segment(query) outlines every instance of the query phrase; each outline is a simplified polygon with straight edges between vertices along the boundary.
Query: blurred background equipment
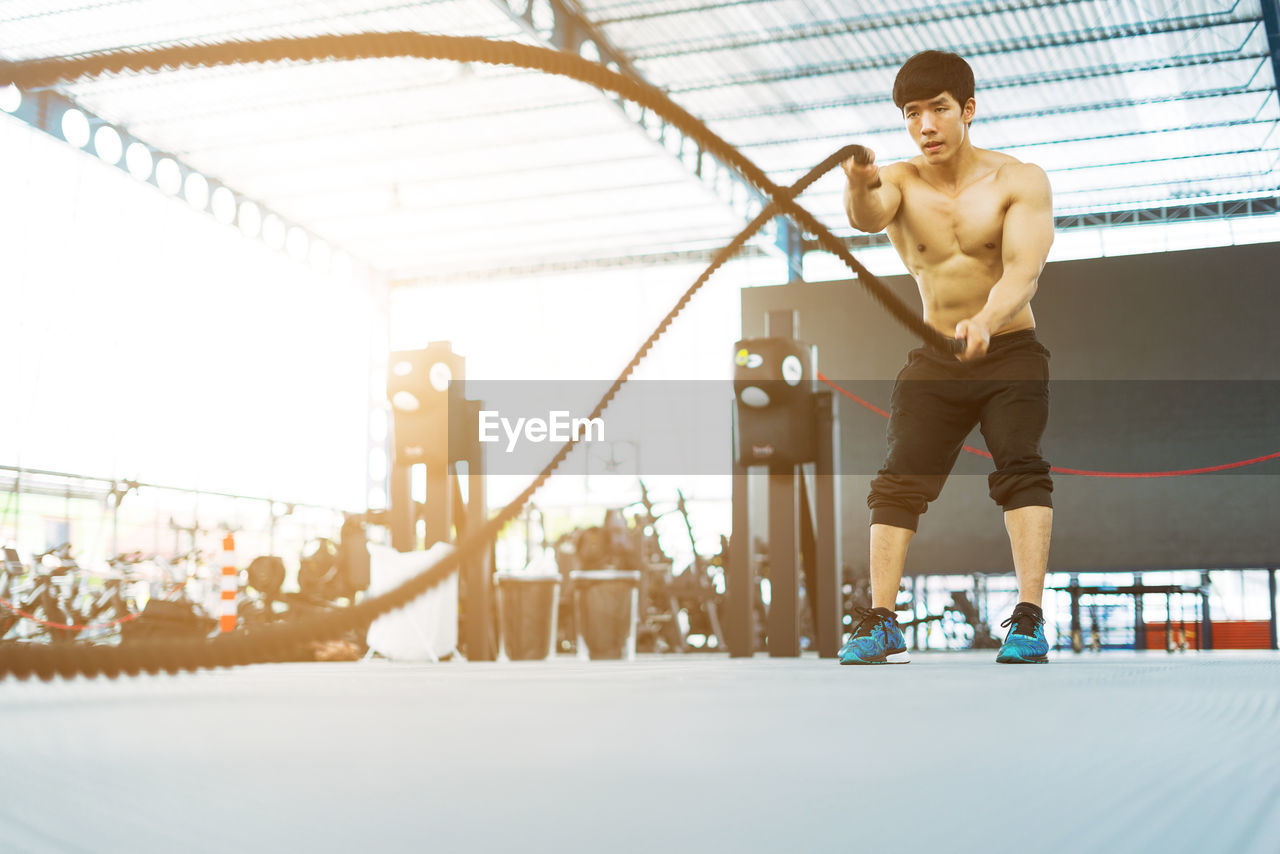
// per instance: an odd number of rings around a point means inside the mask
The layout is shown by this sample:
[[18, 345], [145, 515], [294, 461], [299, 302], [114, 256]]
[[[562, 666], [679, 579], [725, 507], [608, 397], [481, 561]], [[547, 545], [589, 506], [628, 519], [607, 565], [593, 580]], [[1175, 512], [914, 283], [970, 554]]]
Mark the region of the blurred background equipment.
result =
[[767, 313], [765, 339], [744, 339], [735, 344], [733, 533], [727, 578], [729, 653], [738, 658], [755, 652], [755, 574], [748, 548], [752, 541], [748, 470], [756, 465], [768, 467], [768, 586], [766, 646], [770, 656], [798, 656], [801, 651], [801, 610], [807, 607], [814, 627], [816, 649], [822, 657], [833, 657], [841, 643], [840, 602], [840, 515], [834, 476], [839, 455], [837, 398], [828, 391], [815, 391], [817, 353], [797, 340], [796, 312], [778, 309]]
[[[369, 586], [369, 547], [364, 517], [347, 513], [342, 524], [338, 541], [323, 536], [305, 543], [298, 558], [297, 591], [286, 590], [288, 575], [285, 561], [277, 555], [259, 555], [250, 561], [245, 572], [247, 588], [242, 591], [238, 611], [241, 624], [249, 632], [266, 624], [286, 622], [350, 607]], [[354, 660], [364, 655], [368, 648], [364, 638], [368, 626], [362, 625], [351, 629], [332, 641], [301, 644], [280, 660]]]
[[268, 598], [277, 596], [280, 592], [286, 578], [286, 569], [283, 561], [280, 557], [272, 555], [263, 555], [254, 558], [246, 568], [248, 585], [254, 588]]
[[574, 599], [573, 603], [579, 657], [595, 660], [625, 659], [634, 660], [636, 652], [636, 636], [641, 572], [611, 569], [579, 570], [570, 573]]
[[339, 561], [339, 550], [337, 544], [326, 538], [319, 538], [307, 544], [301, 557], [298, 575], [298, 584], [302, 594], [318, 599], [335, 599], [347, 594], [347, 580]]
[[[478, 433], [480, 402], [465, 399], [465, 359], [454, 353], [449, 342], [435, 342], [423, 349], [392, 352], [388, 364], [387, 398], [391, 402], [393, 443], [388, 518], [392, 546], [403, 553], [455, 541], [472, 527], [482, 525], [487, 516], [483, 455]], [[468, 557], [458, 571], [463, 630], [458, 644], [470, 660], [492, 660], [497, 656], [492, 548], [477, 557]]]
[[498, 612], [499, 616], [500, 657], [513, 661], [543, 660], [555, 655], [557, 642], [560, 583], [559, 572], [501, 572], [496, 574]]
[[[659, 512], [643, 481], [638, 481], [641, 501], [622, 508], [604, 510], [603, 524], [572, 529], [559, 537], [554, 545], [554, 558], [562, 577], [559, 619], [559, 651], [578, 651], [584, 632], [580, 625], [593, 608], [617, 618], [600, 617], [591, 628], [597, 648], [629, 646], [631, 585], [635, 582], [635, 649], [639, 652], [675, 652], [724, 651], [727, 647], [720, 616], [724, 605], [724, 561], [727, 538], [721, 535], [719, 553], [706, 557], [699, 549], [689, 508], [683, 492], [677, 488], [675, 505]], [[662, 545], [659, 529], [665, 527], [677, 545], [688, 545], [679, 552], [689, 558], [680, 568]], [[579, 585], [596, 586], [584, 599], [575, 598]], [[605, 640], [606, 626], [610, 632], [614, 640]], [[595, 572], [627, 574], [591, 575]]]

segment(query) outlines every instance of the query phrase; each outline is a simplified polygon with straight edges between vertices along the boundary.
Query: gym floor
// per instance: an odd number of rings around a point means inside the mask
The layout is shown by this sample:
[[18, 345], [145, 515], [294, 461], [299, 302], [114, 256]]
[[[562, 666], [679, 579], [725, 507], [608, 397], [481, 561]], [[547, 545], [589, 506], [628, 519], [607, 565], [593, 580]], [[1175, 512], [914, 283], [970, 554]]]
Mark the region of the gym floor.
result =
[[6, 852], [227, 851], [651, 852], [656, 851], [1224, 851], [1275, 854], [1280, 838], [1280, 653], [1061, 654], [1048, 666], [999, 666], [985, 653], [918, 653], [910, 666], [842, 667], [829, 660], [641, 657], [638, 661], [410, 665], [381, 662], [278, 664], [178, 676], [46, 683], [8, 680], [0, 691], [1, 756], [8, 786], [0, 805], [1, 846]]

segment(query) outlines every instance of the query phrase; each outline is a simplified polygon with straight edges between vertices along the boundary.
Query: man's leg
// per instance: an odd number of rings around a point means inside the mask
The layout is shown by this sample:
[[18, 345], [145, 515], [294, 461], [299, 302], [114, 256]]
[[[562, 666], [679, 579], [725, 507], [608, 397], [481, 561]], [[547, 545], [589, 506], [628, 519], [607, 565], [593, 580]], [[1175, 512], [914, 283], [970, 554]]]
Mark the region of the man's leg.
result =
[[895, 407], [889, 429], [889, 454], [885, 466], [872, 482], [868, 503], [871, 510], [870, 541], [870, 573], [872, 589], [872, 610], [852, 627], [850, 641], [841, 649], [841, 664], [905, 663], [911, 660], [894, 612], [899, 584], [904, 570], [907, 551], [921, 513], [937, 497], [960, 450], [961, 442], [977, 417], [946, 411], [930, 419], [917, 412]]
[[[1006, 529], [1009, 536], [1019, 591], [1019, 601], [1041, 606], [1052, 528], [1053, 511], [1051, 507], [1039, 506], [1027, 506], [1005, 511], [1004, 516]], [[875, 577], [875, 563], [873, 557], [872, 568], [873, 592]], [[875, 552], [873, 535], [873, 556]]]
[[1009, 631], [996, 657], [997, 663], [1046, 663], [1049, 646], [1043, 632], [1044, 616], [1040, 606], [1042, 598], [1049, 551], [1053, 512], [1050, 506], [1030, 504], [1006, 509], [1004, 514], [1006, 528], [1009, 535], [1019, 590], [1019, 601], [1012, 613], [1002, 626], [1009, 626]]
[[893, 613], [909, 544], [915, 532], [920, 516], [938, 496], [959, 455], [964, 438], [978, 421], [978, 409], [967, 399], [967, 383], [949, 378], [948, 367], [916, 350], [895, 384], [891, 399], [885, 464], [872, 483], [868, 503], [870, 510], [870, 571], [873, 606]]
[[872, 607], [885, 609], [891, 612], [895, 610], [896, 599], [905, 563], [908, 546], [915, 532], [910, 529], [884, 524], [871, 524], [870, 529], [870, 572], [872, 591]]
[[872, 610], [852, 627], [850, 639], [841, 650], [841, 664], [905, 663], [911, 660], [894, 613], [898, 588], [904, 569], [907, 550], [920, 516], [937, 497], [959, 453], [964, 438], [978, 420], [977, 408], [967, 400], [965, 384], [950, 380], [950, 365], [917, 349], [899, 375], [891, 396], [886, 462], [872, 482], [868, 503], [870, 510], [870, 572], [872, 588]]
[[[1001, 663], [1041, 663], [1047, 661], [1048, 645], [1043, 632], [1044, 617], [1040, 607], [1047, 565], [1052, 524], [1052, 481], [1049, 464], [1040, 455], [1040, 442], [1048, 417], [1047, 358], [1035, 348], [1028, 348], [1023, 353], [1007, 354], [1002, 366], [1016, 377], [993, 395], [983, 410], [982, 430], [997, 466], [989, 478], [990, 497], [1003, 507], [1019, 588], [1019, 602], [1005, 623], [1010, 629], [995, 660]], [[1038, 374], [1046, 379], [1020, 379]]]
[[872, 590], [872, 611], [859, 611], [861, 618], [851, 628], [850, 638], [841, 648], [839, 658], [840, 664], [902, 664], [911, 661], [905, 639], [894, 614], [897, 591], [905, 563], [907, 547], [914, 533], [913, 529], [882, 523], [873, 523], [870, 527], [870, 571]]

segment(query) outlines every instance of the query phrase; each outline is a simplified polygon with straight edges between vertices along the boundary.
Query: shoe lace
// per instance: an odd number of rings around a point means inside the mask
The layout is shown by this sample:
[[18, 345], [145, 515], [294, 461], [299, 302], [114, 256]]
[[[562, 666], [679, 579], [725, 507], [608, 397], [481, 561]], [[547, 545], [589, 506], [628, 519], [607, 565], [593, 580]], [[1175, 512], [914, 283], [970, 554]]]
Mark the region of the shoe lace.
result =
[[857, 620], [852, 631], [851, 637], [870, 637], [874, 627], [886, 618], [871, 608], [858, 607], [853, 609], [853, 615]]
[[1011, 616], [999, 624], [1003, 627], [1013, 626], [1013, 633], [1029, 637], [1034, 635], [1037, 628], [1044, 624], [1044, 619], [1036, 616], [1030, 609], [1016, 608]]

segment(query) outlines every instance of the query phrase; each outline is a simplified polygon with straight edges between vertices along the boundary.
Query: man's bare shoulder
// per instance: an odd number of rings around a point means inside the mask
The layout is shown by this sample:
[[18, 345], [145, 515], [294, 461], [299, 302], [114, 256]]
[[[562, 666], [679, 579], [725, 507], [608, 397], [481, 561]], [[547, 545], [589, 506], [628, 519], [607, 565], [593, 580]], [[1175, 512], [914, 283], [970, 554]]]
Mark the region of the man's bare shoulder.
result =
[[1008, 166], [1031, 165], [1027, 164], [1013, 156], [1005, 153], [993, 150], [975, 148], [975, 151], [984, 162], [992, 166], [999, 168], [1003, 168]]
[[1047, 174], [1043, 168], [1035, 164], [1021, 161], [1009, 155], [997, 152], [989, 152], [999, 159], [997, 170], [997, 180], [1009, 187], [1016, 196], [1037, 195], [1049, 190], [1049, 182]]
[[897, 185], [901, 185], [906, 180], [912, 177], [918, 177], [918, 171], [913, 161], [899, 161], [888, 164], [880, 169], [880, 174], [883, 180], [889, 181]]

